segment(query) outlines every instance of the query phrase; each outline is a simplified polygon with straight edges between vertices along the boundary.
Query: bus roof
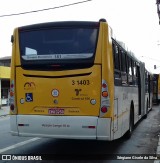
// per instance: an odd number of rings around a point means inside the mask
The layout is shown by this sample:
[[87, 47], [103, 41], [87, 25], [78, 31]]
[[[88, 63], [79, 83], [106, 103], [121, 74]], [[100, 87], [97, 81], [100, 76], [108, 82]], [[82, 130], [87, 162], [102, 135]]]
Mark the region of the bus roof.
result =
[[42, 28], [57, 27], [61, 27], [63, 26], [68, 27], [75, 26], [79, 27], [80, 26], [85, 26], [83, 27], [88, 26], [86, 27], [90, 26], [93, 27], [97, 27], [99, 26], [99, 22], [85, 21], [61, 21], [57, 22], [50, 22], [35, 24], [24, 26], [18, 27], [18, 28], [20, 31], [33, 29]]

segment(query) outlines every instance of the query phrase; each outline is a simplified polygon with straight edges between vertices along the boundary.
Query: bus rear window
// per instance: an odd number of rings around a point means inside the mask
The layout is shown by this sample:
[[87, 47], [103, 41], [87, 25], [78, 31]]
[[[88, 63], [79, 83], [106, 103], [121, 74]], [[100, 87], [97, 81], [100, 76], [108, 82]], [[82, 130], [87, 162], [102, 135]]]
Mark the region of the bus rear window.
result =
[[78, 63], [91, 61], [93, 62], [94, 55], [96, 47], [98, 29], [96, 28], [71, 28], [65, 27], [67, 28], [61, 28], [37, 29], [24, 30], [20, 31], [19, 35], [20, 43], [20, 50], [21, 60], [22, 66], [29, 64], [27, 65], [33, 64], [31, 65], [46, 64], [62, 64], [66, 63], [71, 64], [76, 62]]

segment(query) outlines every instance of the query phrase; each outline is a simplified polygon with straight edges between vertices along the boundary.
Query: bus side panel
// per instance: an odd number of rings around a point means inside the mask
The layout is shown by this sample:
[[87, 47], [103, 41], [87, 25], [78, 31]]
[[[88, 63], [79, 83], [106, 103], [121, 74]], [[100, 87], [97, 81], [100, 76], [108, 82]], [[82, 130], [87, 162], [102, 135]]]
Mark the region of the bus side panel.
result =
[[98, 123], [97, 127], [98, 125], [97, 130], [97, 139], [100, 140], [108, 140], [108, 141], [112, 140], [111, 137], [111, 131], [112, 133], [111, 128], [111, 121], [112, 123], [111, 118], [98, 118]]
[[160, 75], [158, 75], [158, 101], [160, 104]]
[[123, 117], [122, 110], [123, 103], [122, 99], [123, 101], [122, 96], [122, 91], [123, 91], [122, 87], [119, 87], [115, 86], [114, 93], [115, 93], [114, 108], [114, 122], [113, 120], [114, 128], [113, 133], [114, 139], [120, 138], [122, 134], [122, 115]]
[[116, 85], [115, 89], [115, 93], [114, 108], [114, 122], [113, 120], [114, 129], [113, 134], [114, 132], [114, 139], [120, 138], [122, 136], [128, 131], [129, 127], [129, 119], [131, 104], [132, 101], [134, 105], [134, 123], [137, 123], [139, 119], [139, 113], [138, 115], [139, 110], [138, 105], [138, 95], [137, 97], [138, 92], [138, 88], [134, 86], [126, 87], [117, 87]]

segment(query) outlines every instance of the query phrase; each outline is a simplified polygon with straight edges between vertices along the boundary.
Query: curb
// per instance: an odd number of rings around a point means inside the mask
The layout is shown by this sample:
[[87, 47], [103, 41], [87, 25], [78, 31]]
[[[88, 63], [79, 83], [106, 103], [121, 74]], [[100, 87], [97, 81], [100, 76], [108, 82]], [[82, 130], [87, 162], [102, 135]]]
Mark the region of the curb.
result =
[[4, 115], [0, 115], [0, 117], [10, 116], [8, 115], [10, 114], [6, 114]]

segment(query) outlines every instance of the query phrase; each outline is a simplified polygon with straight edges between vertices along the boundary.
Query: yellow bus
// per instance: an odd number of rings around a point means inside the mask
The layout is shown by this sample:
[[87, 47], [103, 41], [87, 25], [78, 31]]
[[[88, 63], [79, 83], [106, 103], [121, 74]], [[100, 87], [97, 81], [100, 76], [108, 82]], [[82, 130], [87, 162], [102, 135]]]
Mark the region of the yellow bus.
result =
[[[153, 77], [154, 75], [146, 69], [145, 72], [145, 98], [146, 104], [145, 102], [145, 107], [147, 110], [148, 113], [152, 108], [153, 102], [152, 98], [153, 100]], [[147, 114], [143, 117], [147, 118]]]
[[10, 99], [10, 122], [12, 135], [23, 136], [30, 136], [75, 139], [88, 139], [105, 140], [110, 141], [121, 137], [125, 134], [130, 137], [135, 124], [143, 117], [147, 114], [145, 95], [145, 65], [134, 57], [133, 53], [127, 51], [120, 42], [116, 40], [111, 29], [105, 19], [101, 19], [97, 22], [85, 21], [74, 21], [54, 22], [30, 25], [16, 28], [12, 37], [12, 49]]
[[153, 77], [153, 103], [155, 104], [159, 104], [160, 102], [160, 74], [154, 74]]

